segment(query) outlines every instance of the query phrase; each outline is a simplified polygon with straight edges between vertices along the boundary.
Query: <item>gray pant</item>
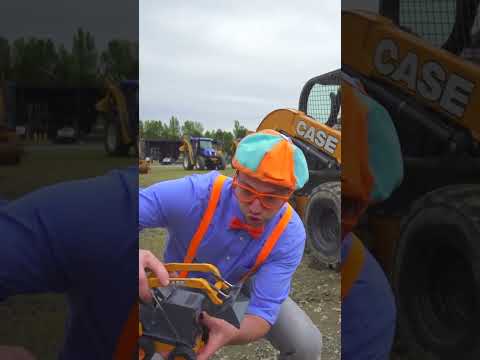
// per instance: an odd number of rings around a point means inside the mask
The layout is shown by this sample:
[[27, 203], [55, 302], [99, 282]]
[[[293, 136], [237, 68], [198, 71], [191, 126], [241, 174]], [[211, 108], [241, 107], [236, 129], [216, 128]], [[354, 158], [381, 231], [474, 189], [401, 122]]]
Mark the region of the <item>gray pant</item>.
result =
[[319, 330], [304, 311], [289, 297], [282, 304], [277, 320], [270, 330], [266, 337], [273, 347], [280, 351], [279, 360], [321, 360], [322, 336]]
[[[277, 320], [265, 337], [275, 349], [281, 352], [277, 360], [321, 360], [322, 340], [322, 336], [319, 330], [304, 311], [289, 297], [282, 304]], [[151, 360], [164, 360], [158, 355]]]

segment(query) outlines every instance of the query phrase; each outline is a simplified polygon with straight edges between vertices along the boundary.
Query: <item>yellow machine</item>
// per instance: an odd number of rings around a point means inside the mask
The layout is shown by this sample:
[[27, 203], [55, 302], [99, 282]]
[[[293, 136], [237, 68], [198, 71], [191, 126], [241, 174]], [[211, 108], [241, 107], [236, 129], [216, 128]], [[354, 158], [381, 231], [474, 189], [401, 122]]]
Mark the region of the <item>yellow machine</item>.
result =
[[7, 111], [6, 88], [3, 82], [0, 81], [0, 165], [7, 165], [18, 164], [20, 161], [22, 150], [17, 137], [15, 129], [9, 129], [7, 122]]
[[276, 110], [267, 115], [258, 126], [257, 131], [264, 129], [274, 129], [288, 137], [303, 151], [308, 163], [310, 174], [309, 181], [301, 190], [297, 191], [291, 201], [293, 206], [303, 219], [307, 233], [307, 248], [320, 262], [334, 267], [338, 266], [340, 253], [340, 218], [341, 214], [340, 201], [341, 142], [340, 121], [340, 71], [334, 71], [309, 80], [302, 90], [299, 103], [299, 110], [287, 109]]
[[370, 208], [357, 231], [378, 260], [391, 280], [398, 306], [399, 344], [406, 344], [414, 359], [480, 359], [480, 334], [477, 327], [480, 314], [480, 71], [478, 64], [479, 36], [477, 14], [479, 1], [442, 1], [424, 6], [422, 1], [402, 1], [382, 2], [381, 11], [390, 18], [364, 11], [342, 11], [342, 71], [361, 82], [369, 96], [383, 105], [391, 115], [399, 137], [404, 163], [404, 182], [386, 202]]
[[182, 139], [182, 144], [179, 149], [183, 154], [183, 166], [185, 170], [203, 170], [207, 169], [211, 170], [215, 169], [224, 170], [226, 167], [226, 161], [220, 145], [214, 140], [210, 138], [188, 136], [190, 135], [184, 135]]
[[127, 156], [132, 146], [138, 154], [138, 144], [137, 140], [139, 116], [138, 112], [139, 96], [138, 81], [122, 81], [116, 83], [108, 79], [105, 80], [106, 95], [96, 104], [96, 109], [103, 121], [105, 130], [104, 137], [104, 141], [105, 149], [108, 155], [117, 156]]
[[[202, 263], [169, 263], [164, 265], [170, 274], [170, 285], [166, 287], [161, 287], [157, 278], [149, 276], [149, 286], [152, 290], [153, 304], [140, 304], [139, 322], [139, 360], [148, 360], [156, 358], [156, 354], [168, 353], [168, 360], [196, 360], [196, 353], [206, 344], [208, 337], [208, 330], [200, 323], [200, 314], [204, 311], [211, 315], [224, 320], [236, 327], [239, 328], [249, 302], [249, 296], [242, 291], [242, 285], [232, 285], [223, 279], [219, 271], [214, 265]], [[186, 277], [186, 272], [193, 272], [203, 277]], [[210, 276], [211, 280], [206, 280], [205, 275]]]
[[151, 162], [147, 160], [139, 160], [139, 173], [142, 174], [148, 174], [151, 170]]

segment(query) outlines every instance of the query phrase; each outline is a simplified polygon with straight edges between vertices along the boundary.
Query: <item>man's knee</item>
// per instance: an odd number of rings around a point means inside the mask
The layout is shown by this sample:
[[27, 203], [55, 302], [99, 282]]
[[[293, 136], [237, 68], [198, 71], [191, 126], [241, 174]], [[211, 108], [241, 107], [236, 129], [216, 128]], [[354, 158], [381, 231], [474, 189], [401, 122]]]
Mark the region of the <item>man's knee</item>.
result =
[[295, 354], [292, 354], [291, 358], [287, 358], [290, 360], [320, 360], [323, 342], [322, 336], [319, 330], [315, 329], [317, 331], [313, 331], [307, 336], [296, 344], [296, 350]]
[[267, 337], [275, 348], [280, 351], [279, 359], [284, 360], [317, 360], [321, 359], [322, 341], [322, 335], [319, 329], [311, 320], [304, 311], [299, 308], [291, 299], [287, 299], [285, 304], [283, 304], [281, 313], [278, 320]]

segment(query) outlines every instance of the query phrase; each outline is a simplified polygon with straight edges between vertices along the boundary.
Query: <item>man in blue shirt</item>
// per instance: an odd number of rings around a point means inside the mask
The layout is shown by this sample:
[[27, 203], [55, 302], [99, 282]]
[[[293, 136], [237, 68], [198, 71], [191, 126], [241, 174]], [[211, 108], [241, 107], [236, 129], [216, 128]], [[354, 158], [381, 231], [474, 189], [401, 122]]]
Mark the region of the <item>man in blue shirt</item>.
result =
[[[301, 260], [305, 243], [305, 231], [301, 220], [297, 214], [289, 208], [287, 201], [293, 191], [302, 187], [308, 179], [308, 169], [303, 153], [283, 135], [271, 130], [246, 136], [238, 146], [233, 163], [238, 172], [233, 179], [226, 179], [209, 226], [192, 258], [193, 262], [211, 263], [217, 266], [225, 279], [232, 283], [238, 283], [244, 276], [252, 271], [260, 251], [264, 248], [284, 217], [291, 214], [286, 226], [265, 260], [258, 268], [251, 282], [251, 300], [245, 317], [239, 330], [224, 321], [204, 314], [203, 321], [210, 331], [208, 344], [198, 353], [198, 360], [206, 360], [223, 346], [231, 344], [245, 344], [265, 337], [281, 352], [280, 359], [316, 360], [320, 359], [322, 335], [305, 313], [288, 297], [292, 276]], [[176, 180], [160, 182], [140, 191], [139, 204], [139, 229], [161, 227], [168, 229], [168, 241], [164, 257], [164, 262], [183, 262], [190, 251], [191, 243], [206, 211], [218, 173], [212, 172], [204, 175], [195, 175]], [[168, 275], [162, 264], [151, 253], [140, 250], [139, 296], [148, 302], [150, 298], [144, 267], [152, 269], [163, 285], [168, 285]]]
[[[138, 335], [138, 321], [130, 330], [125, 326], [131, 309], [138, 302], [137, 275], [138, 233], [137, 229], [138, 207], [138, 168], [122, 171], [115, 171], [100, 177], [58, 184], [40, 189], [13, 201], [0, 203], [0, 301], [14, 295], [53, 292], [66, 294], [69, 312], [65, 330], [65, 339], [58, 359], [99, 360], [112, 359], [123, 331]], [[32, 359], [27, 353], [17, 348], [0, 348], [0, 359], [16, 356]]]

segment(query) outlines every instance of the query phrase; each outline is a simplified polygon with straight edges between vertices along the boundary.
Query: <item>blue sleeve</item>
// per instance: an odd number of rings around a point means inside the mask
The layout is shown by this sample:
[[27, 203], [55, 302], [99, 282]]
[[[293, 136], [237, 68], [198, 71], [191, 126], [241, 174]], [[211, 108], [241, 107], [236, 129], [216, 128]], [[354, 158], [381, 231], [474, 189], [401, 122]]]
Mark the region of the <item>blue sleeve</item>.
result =
[[202, 175], [194, 175], [174, 180], [163, 181], [150, 186], [139, 191], [139, 229], [160, 227], [167, 228], [172, 228], [185, 226], [186, 217], [195, 210], [194, 208], [199, 202], [208, 199], [209, 191], [214, 179], [218, 174], [217, 172], [212, 172]]
[[304, 226], [297, 214], [295, 212], [287, 228], [267, 260], [259, 269], [253, 280], [251, 291], [251, 298], [247, 313], [261, 317], [271, 325], [275, 323], [282, 303], [287, 298], [290, 291], [291, 281], [293, 275], [300, 263], [303, 255], [306, 236]]
[[[138, 236], [137, 227], [138, 205], [138, 170], [133, 168], [122, 171], [114, 171], [104, 176], [83, 180], [62, 183], [40, 189], [0, 207], [0, 299], [23, 293], [82, 291], [90, 288], [91, 284], [111, 280], [112, 274], [120, 266], [136, 275], [138, 267]], [[135, 281], [134, 277], [124, 281]]]

